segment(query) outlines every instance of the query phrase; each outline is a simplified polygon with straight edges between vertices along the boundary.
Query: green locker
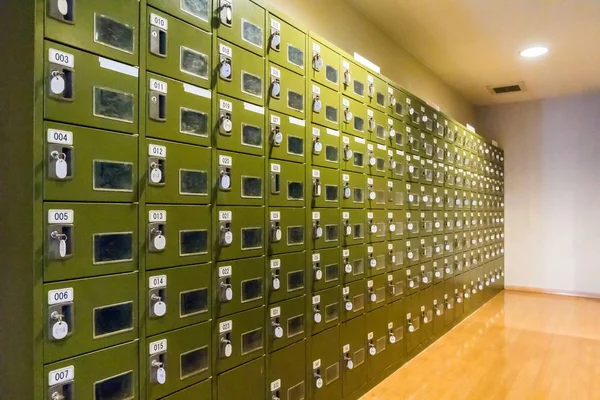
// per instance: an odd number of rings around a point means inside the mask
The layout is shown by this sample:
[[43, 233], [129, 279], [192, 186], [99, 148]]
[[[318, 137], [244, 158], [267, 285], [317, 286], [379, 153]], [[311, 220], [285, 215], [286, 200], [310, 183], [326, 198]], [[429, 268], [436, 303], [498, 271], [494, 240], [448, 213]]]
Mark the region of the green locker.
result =
[[418, 238], [419, 236], [421, 224], [420, 217], [420, 213], [417, 211], [407, 211], [405, 214], [406, 220], [406, 224], [407, 238]]
[[211, 334], [210, 322], [206, 322], [148, 338], [148, 367], [147, 382], [148, 398], [153, 400], [161, 398], [210, 377], [211, 373]]
[[407, 266], [405, 271], [406, 279], [406, 296], [408, 296], [418, 292], [420, 289], [420, 280], [421, 276], [419, 267], [415, 265]]
[[420, 214], [421, 224], [420, 236], [429, 236], [433, 234], [434, 221], [433, 216], [433, 211], [422, 211]]
[[321, 41], [314, 38], [315, 37], [310, 37], [310, 46], [312, 49], [312, 58], [311, 79], [336, 91], [339, 92], [340, 88], [340, 56], [337, 52]]
[[352, 98], [341, 96], [341, 128], [344, 133], [351, 134], [364, 139], [369, 137], [370, 119], [366, 105]]
[[[406, 241], [406, 257], [407, 261], [405, 265], [410, 266], [418, 264], [420, 260], [422, 251], [420, 246], [420, 242], [418, 238], [414, 238]], [[410, 287], [410, 283], [408, 286]]]
[[310, 398], [314, 400], [340, 400], [342, 397], [342, 381], [340, 378], [340, 329], [338, 325], [328, 330], [312, 337], [310, 348], [309, 370], [307, 375], [310, 379], [311, 390], [311, 394]]
[[[217, 207], [217, 225], [215, 229], [214, 251], [216, 252], [216, 260], [219, 261], [229, 260], [237, 258], [256, 257], [264, 254], [265, 240], [264, 234], [265, 214], [265, 207]], [[234, 216], [236, 216], [236, 220], [232, 221]]]
[[[311, 173], [312, 177], [312, 200], [311, 204], [313, 208], [324, 207], [339, 207], [340, 187], [340, 178], [339, 171], [327, 168], [313, 168]], [[295, 170], [298, 172], [303, 172], [303, 170], [301, 171]]]
[[146, 224], [146, 269], [153, 269], [192, 264], [202, 263], [211, 261], [210, 210], [208, 206], [173, 205], [148, 205]]
[[388, 192], [386, 208], [389, 210], [400, 210], [404, 208], [404, 197], [405, 199], [404, 185], [403, 183], [395, 180], [387, 180], [387, 190]]
[[265, 151], [266, 130], [265, 127], [264, 108], [260, 107], [229, 97], [220, 94], [217, 96], [219, 109], [215, 110], [213, 131], [214, 135], [213, 144], [219, 149], [260, 156], [264, 155]]
[[145, 163], [147, 167], [144, 189], [147, 203], [153, 203], [207, 204], [211, 202], [211, 190], [212, 186], [211, 171], [211, 151], [207, 148], [152, 139], [147, 139], [146, 144], [148, 149]]
[[438, 259], [443, 257], [445, 251], [444, 248], [445, 248], [444, 244], [443, 235], [434, 235], [433, 238], [433, 257], [434, 259]]
[[386, 210], [374, 210], [366, 212], [366, 224], [368, 235], [368, 242], [371, 243], [384, 241], [388, 236], [389, 227], [388, 226], [389, 221], [388, 214]]
[[411, 154], [406, 154], [406, 162], [408, 174], [407, 175], [406, 180], [410, 182], [417, 183], [421, 181], [422, 170], [421, 165], [421, 160], [420, 156]]
[[454, 282], [453, 278], [445, 281], [443, 285], [444, 285], [444, 309], [445, 307], [444, 316], [444, 322], [447, 329], [451, 329], [453, 325], [455, 316], [455, 299]]
[[311, 333], [314, 335], [325, 330], [337, 325], [340, 320], [340, 301], [341, 297], [340, 293], [341, 287], [337, 286], [317, 292], [311, 297], [312, 311]]
[[434, 130], [433, 132], [434, 136], [442, 141], [442, 143], [445, 138], [447, 129], [448, 122], [445, 117], [441, 114], [434, 112], [433, 116], [434, 122]]
[[387, 152], [387, 148], [385, 145], [368, 142], [367, 145], [367, 154], [368, 174], [371, 176], [377, 176], [384, 177], [388, 175], [389, 165], [389, 160]]
[[464, 296], [463, 283], [463, 278], [462, 274], [460, 275], [456, 275], [452, 280], [454, 288], [454, 321], [456, 322], [461, 321], [465, 314], [464, 311], [464, 300], [465, 302]]
[[244, 399], [249, 400], [263, 400], [267, 397], [265, 383], [266, 379], [265, 362], [265, 358], [261, 357], [253, 361], [247, 363], [217, 376], [217, 399], [228, 400]]
[[397, 119], [393, 118], [388, 118], [388, 138], [387, 145], [397, 150], [405, 151], [406, 142], [406, 125], [401, 121]]
[[416, 293], [409, 297], [405, 298], [406, 332], [407, 330], [406, 341], [406, 350], [408, 354], [412, 354], [421, 344], [421, 323], [422, 319], [420, 305], [420, 297], [419, 293]]
[[422, 157], [421, 162], [421, 167], [420, 182], [427, 185], [431, 186], [433, 184], [434, 178], [434, 170], [433, 163], [431, 159], [423, 159]]
[[420, 155], [424, 158], [429, 160], [433, 159], [434, 153], [434, 148], [433, 139], [432, 135], [422, 131], [420, 134], [420, 138], [421, 148]]
[[44, 285], [43, 290], [47, 300], [44, 306], [44, 326], [43, 335], [44, 363], [52, 362], [128, 341], [138, 338], [138, 323], [137, 312], [138, 302], [137, 289], [138, 273], [126, 274], [66, 281]]
[[131, 271], [137, 269], [137, 243], [138, 239], [137, 218], [138, 208], [136, 204], [64, 203], [54, 203], [46, 202], [44, 206], [45, 225], [43, 253], [45, 282]]
[[406, 320], [405, 305], [406, 300], [402, 299], [403, 300], [396, 301], [386, 306], [386, 314], [388, 333], [388, 361], [389, 365], [394, 366], [404, 362], [406, 355], [406, 342], [404, 328]]
[[261, 157], [222, 151], [219, 151], [217, 155], [218, 159], [217, 188], [216, 203], [219, 205], [264, 205], [264, 166], [265, 158]]
[[51, 122], [45, 122], [44, 176], [44, 200], [136, 202], [138, 197], [137, 135], [130, 135]]
[[313, 293], [324, 289], [339, 285], [340, 281], [341, 268], [340, 267], [340, 250], [337, 248], [330, 248], [313, 252], [311, 257], [312, 263], [312, 268], [310, 272], [311, 276], [312, 288]]
[[128, 343], [49, 364], [43, 367], [44, 384], [47, 388], [47, 398], [51, 399], [56, 398], [88, 399], [97, 398], [129, 399], [138, 398], [139, 394], [138, 384], [139, 378], [138, 361], [138, 341]]
[[445, 291], [445, 287], [443, 283], [434, 285], [433, 290], [433, 332], [435, 337], [439, 337], [445, 333], [446, 329], [446, 325], [445, 314], [446, 310], [444, 297]]
[[46, 1], [47, 8], [43, 23], [44, 29], [44, 37], [60, 42], [130, 64], [137, 65], [138, 61], [137, 42], [139, 35], [139, 2], [132, 0], [121, 1], [111, 0], [100, 4], [78, 3], [76, 8], [75, 2]]
[[269, 34], [267, 53], [270, 61], [301, 75], [306, 75], [305, 65], [307, 48], [306, 39], [306, 34], [302, 31], [294, 27], [282, 18], [270, 12], [267, 21], [270, 27], [266, 27]]
[[306, 251], [273, 256], [269, 258], [270, 275], [269, 277], [269, 305], [281, 301], [299, 296], [304, 294], [306, 286]]
[[369, 353], [367, 357], [367, 374], [369, 380], [376, 378], [384, 370], [389, 366], [391, 360], [388, 354], [391, 349], [389, 349], [389, 334], [386, 310], [385, 306], [369, 312], [365, 316], [365, 320], [367, 335], [367, 345]]
[[210, 264], [201, 264], [153, 271], [147, 275], [145, 318], [146, 322], [146, 335], [153, 335], [186, 326], [205, 321], [211, 318], [211, 291], [211, 269]]
[[387, 163], [388, 170], [387, 177], [397, 180], [404, 180], [408, 178], [407, 168], [406, 163], [406, 157], [404, 151], [395, 149], [388, 148], [388, 165]]
[[386, 236], [387, 240], [398, 240], [404, 238], [405, 216], [404, 212], [396, 210], [389, 211], [388, 209], [387, 213], [387, 217]]
[[339, 94], [335, 91], [325, 86], [314, 83], [312, 83], [311, 88], [311, 121], [322, 126], [335, 130], [339, 130], [340, 120], [340, 105]]
[[457, 224], [460, 218], [459, 216], [458, 218], [458, 213], [452, 212], [447, 212], [447, 211], [443, 213], [444, 229], [444, 233], [445, 233], [451, 236], [453, 232], [458, 232], [459, 229]]
[[266, 20], [265, 10], [254, 2], [250, 1], [228, 0], [213, 0], [214, 20], [216, 24], [216, 32], [219, 38], [230, 42], [245, 49], [261, 56], [265, 56]]
[[[461, 168], [456, 168], [455, 171], [455, 187], [459, 189], [464, 189], [464, 187], [465, 171]], [[466, 190], [470, 190], [470, 187], [469, 189]]]
[[307, 322], [306, 315], [306, 296], [302, 296], [280, 302], [275, 305], [271, 305], [268, 310], [269, 314], [269, 319], [266, 325], [268, 332], [268, 352], [270, 353], [280, 349], [304, 339], [306, 334], [306, 326]]
[[192, 398], [198, 398], [210, 400], [212, 397], [212, 379], [210, 378], [191, 386], [178, 392], [163, 398], [165, 400], [184, 400]]
[[339, 132], [335, 130], [312, 125], [312, 136], [311, 164], [314, 166], [319, 166], [338, 169], [340, 162], [340, 156], [339, 152], [340, 148]]
[[146, 122], [146, 136], [154, 138], [205, 146], [209, 146], [211, 141], [210, 132], [212, 124], [211, 105], [211, 92], [207, 89], [154, 74], [148, 73], [148, 82], [146, 104], [147, 111]]
[[457, 211], [453, 213], [455, 221], [455, 232], [460, 233], [463, 231], [464, 223], [464, 216], [463, 212]]
[[369, 108], [367, 109], [368, 121], [367, 127], [369, 132], [369, 140], [373, 142], [382, 144], [386, 145], [388, 141], [388, 120], [386, 115], [382, 112]]
[[[250, 103], [249, 107], [255, 104], [258, 106], [264, 106], [266, 97], [265, 90], [265, 65], [264, 58], [224, 40], [218, 39], [217, 43], [218, 53], [214, 58], [213, 64], [217, 75], [216, 90], [218, 93]], [[248, 1], [240, 4], [252, 3]]]
[[341, 161], [341, 166], [342, 170], [360, 173], [365, 173], [367, 170], [367, 151], [366, 142], [364, 138], [348, 135], [343, 135], [341, 144], [342, 148]]
[[432, 210], [433, 206], [433, 187], [429, 184], [424, 184], [420, 185], [420, 209], [423, 210]]
[[169, 15], [149, 7], [146, 13], [146, 17], [148, 21], [148, 48], [146, 54], [147, 70], [207, 89], [211, 89], [211, 62], [210, 57], [211, 53], [212, 35], [205, 31], [197, 28]]
[[367, 367], [365, 363], [367, 355], [365, 317], [361, 316], [351, 321], [342, 324], [340, 330], [340, 340], [342, 347], [342, 370], [343, 396], [347, 397], [353, 392], [367, 382]]
[[446, 281], [450, 279], [454, 276], [455, 272], [458, 274], [458, 273], [462, 272], [462, 268], [459, 272], [456, 265], [455, 257], [456, 256], [451, 253], [445, 257], [443, 261], [444, 267], [444, 273], [445, 279]]
[[352, 282], [364, 278], [367, 267], [367, 250], [366, 245], [357, 245], [346, 248], [342, 248], [341, 251], [342, 279], [344, 283]]
[[445, 190], [447, 190], [451, 192], [454, 187], [455, 183], [455, 177], [456, 171], [454, 167], [450, 165], [446, 165], [444, 169], [444, 184]]
[[406, 122], [419, 129], [421, 122], [423, 115], [421, 108], [422, 104], [411, 95], [409, 93], [406, 97], [406, 103], [407, 115]]
[[307, 385], [306, 381], [306, 341], [302, 341], [286, 348], [275, 352], [269, 355], [267, 362], [268, 368], [267, 381], [270, 398], [279, 399], [301, 400], [306, 398]]
[[346, 284], [342, 287], [341, 300], [341, 308], [342, 312], [341, 317], [341, 322], [345, 322], [362, 315], [365, 313], [365, 308], [367, 300], [366, 298], [366, 285], [364, 279], [359, 279], [359, 280]]
[[212, 296], [216, 317], [222, 317], [247, 310], [264, 305], [267, 289], [265, 281], [265, 261], [264, 257], [257, 257], [248, 259], [217, 263], [215, 266]]
[[148, 5], [160, 9], [188, 23], [196, 26], [206, 31], [210, 31], [211, 27], [212, 5], [210, 0], [156, 0], [147, 0]]
[[305, 120], [277, 113], [270, 111], [269, 143], [268, 158], [297, 162], [305, 162], [306, 146], [306, 124]]
[[441, 163], [433, 163], [433, 184], [438, 187], [440, 187], [437, 189], [441, 191], [443, 186], [445, 186], [446, 179], [445, 176], [445, 171], [446, 167]]
[[421, 343], [426, 343], [432, 338], [434, 333], [433, 320], [433, 286], [426, 289], [422, 289], [419, 294], [420, 300], [420, 306], [421, 326], [420, 330], [421, 338]]
[[[389, 271], [396, 271], [402, 269], [404, 266], [404, 240], [397, 240], [399, 241], [388, 242], [387, 246], [388, 252], [388, 261]], [[402, 281], [404, 281], [404, 276], [402, 276]]]
[[406, 275], [405, 271], [397, 270], [392, 272], [387, 275], [387, 286], [388, 290], [386, 299], [387, 303], [392, 303], [399, 300], [404, 298], [405, 294], [405, 287]]
[[382, 274], [390, 267], [391, 261], [388, 250], [388, 246], [386, 242], [380, 242], [367, 245], [367, 261], [368, 267], [367, 276], [371, 277], [377, 275]]
[[344, 209], [342, 212], [342, 234], [343, 238], [342, 243], [343, 246], [351, 246], [357, 244], [361, 244], [365, 243], [367, 234], [366, 230], [367, 228], [364, 209]]
[[343, 208], [364, 208], [366, 200], [367, 180], [366, 175], [357, 173], [342, 173], [342, 197], [341, 204]]
[[433, 283], [436, 285], [444, 281], [444, 273], [445, 271], [443, 259], [439, 259], [432, 261], [433, 281]]
[[44, 118], [51, 120], [135, 134], [138, 128], [138, 68], [127, 65], [52, 42], [46, 41], [44, 44], [45, 52], [48, 56], [44, 64], [44, 93]]
[[302, 207], [305, 205], [305, 193], [306, 189], [305, 180], [305, 169], [299, 168], [297, 164], [283, 161], [270, 162], [269, 169], [270, 169], [269, 184], [269, 205], [277, 207], [285, 206]]
[[367, 91], [367, 99], [366, 103], [371, 107], [383, 113], [386, 113], [388, 108], [388, 98], [389, 94], [387, 91], [388, 87], [387, 83], [378, 77], [367, 73], [367, 80], [368, 84]]
[[387, 114], [399, 120], [403, 121], [408, 114], [407, 101], [407, 97], [405, 93], [400, 89], [390, 84], [388, 87], [388, 105], [389, 105]]
[[304, 119], [305, 117], [306, 82], [304, 76], [290, 71], [270, 62], [268, 71], [270, 75], [267, 82], [269, 95], [267, 105], [270, 109], [290, 115], [294, 117]]
[[[418, 268], [420, 272], [421, 290], [431, 287], [433, 283], [433, 261], [423, 261]], [[415, 271], [416, 267], [414, 265], [411, 270]]]
[[443, 163], [445, 158], [445, 146], [446, 144], [443, 139], [434, 136], [432, 141], [433, 143], [433, 158], [434, 162], [441, 163]]
[[407, 206], [409, 210], [413, 210], [415, 211], [420, 209], [421, 198], [420, 185], [413, 183], [406, 182], [405, 186], [406, 188]]
[[[215, 365], [217, 374], [241, 365], [257, 358], [261, 359], [265, 352], [265, 340], [268, 338], [269, 332], [265, 330], [264, 324], [265, 320], [265, 307], [261, 307], [217, 319], [213, 329], [215, 330], [213, 336], [214, 340], [213, 347], [216, 360]], [[219, 376], [220, 381], [223, 375]]]
[[447, 120], [445, 122], [446, 127], [446, 131], [445, 140], [449, 143], [454, 144], [457, 139], [459, 135], [459, 129], [455, 122]]
[[313, 209], [311, 214], [312, 226], [312, 232], [310, 233], [313, 243], [313, 249], [321, 249], [335, 247], [340, 244], [340, 232], [339, 209]]
[[368, 198], [367, 209], [382, 209], [386, 207], [386, 205], [390, 203], [390, 200], [394, 200], [398, 201], [393, 190], [393, 182], [382, 177], [376, 177], [367, 176], [367, 186]]
[[444, 230], [444, 217], [442, 212], [434, 211], [432, 213], [433, 229], [433, 233], [434, 235], [438, 235], [443, 234]]
[[367, 72], [362, 67], [355, 63], [347, 59], [343, 55], [341, 58], [341, 80], [340, 91], [342, 94], [364, 103], [367, 98]]
[[379, 309], [385, 305], [387, 300], [388, 285], [388, 276], [385, 274], [381, 274], [366, 280], [366, 293], [367, 297], [366, 312], [368, 313], [374, 310]]

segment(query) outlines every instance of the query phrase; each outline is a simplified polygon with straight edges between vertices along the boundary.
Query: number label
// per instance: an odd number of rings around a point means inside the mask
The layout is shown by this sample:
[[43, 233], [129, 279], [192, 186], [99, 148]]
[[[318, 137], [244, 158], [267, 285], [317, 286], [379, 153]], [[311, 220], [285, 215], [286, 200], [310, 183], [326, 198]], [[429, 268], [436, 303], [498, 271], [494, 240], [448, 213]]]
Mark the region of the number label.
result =
[[62, 383], [73, 380], [74, 378], [74, 366], [70, 366], [57, 370], [50, 371], [48, 377], [49, 386], [53, 386]]
[[315, 262], [320, 262], [320, 253], [316, 253], [318, 254], [313, 254], [312, 257], [312, 261]]
[[312, 172], [312, 177], [315, 178], [320, 178], [320, 170], [313, 169]]
[[274, 259], [270, 261], [270, 268], [273, 269], [279, 269], [281, 267], [281, 263], [280, 259]]
[[320, 295], [316, 295], [312, 297], [312, 304], [315, 305], [319, 304], [320, 302]]
[[274, 30], [279, 31], [281, 30], [281, 27], [279, 22], [273, 19], [271, 19], [271, 26]]
[[281, 379], [279, 379], [271, 383], [270, 388], [272, 393], [273, 392], [279, 390], [281, 387]]
[[232, 273], [232, 267], [230, 266], [221, 266], [223, 267], [219, 267], [219, 276], [220, 278], [225, 277], [231, 277]]
[[48, 129], [47, 134], [47, 143], [61, 144], [72, 145], [73, 143], [73, 133], [69, 131], [65, 131], [52, 129]]
[[164, 29], [165, 30], [169, 29], [168, 28], [168, 20], [153, 13], [151, 13], [150, 18], [150, 24]]
[[48, 292], [48, 304], [51, 305], [59, 304], [68, 302], [72, 302], [74, 299], [74, 292], [73, 288], [62, 288], [64, 289], [52, 290]]
[[270, 212], [270, 220], [273, 221], [279, 221], [280, 219], [280, 212], [276, 211], [272, 211], [274, 212]]
[[167, 339], [163, 339], [158, 341], [152, 342], [149, 345], [149, 351], [150, 355], [153, 355], [159, 353], [165, 352], [167, 349]]
[[221, 44], [219, 44], [219, 53], [227, 57], [232, 57], [232, 49], [229, 47], [225, 45]]
[[228, 321], [221, 322], [219, 325], [219, 332], [222, 333], [230, 332], [232, 329], [232, 320], [228, 320]]
[[320, 220], [320, 212], [313, 212], [312, 215], [312, 219], [315, 220]]
[[63, 223], [70, 224], [74, 223], [74, 210], [54, 210], [52, 209], [48, 211], [48, 223], [52, 224], [59, 223]]
[[49, 51], [49, 61], [52, 63], [62, 65], [70, 68], [74, 68], [74, 56], [71, 54], [50, 48]]
[[156, 156], [166, 158], [166, 156], [167, 150], [165, 146], [156, 145], [152, 144], [149, 144], [149, 148], [148, 153], [151, 156]]
[[280, 125], [281, 123], [281, 119], [280, 117], [275, 115], [271, 115], [271, 123], [275, 125]]
[[219, 221], [224, 222], [232, 221], [232, 212], [230, 211], [220, 211], [219, 214]]
[[281, 73], [279, 69], [272, 67], [271, 68], [271, 76], [276, 77], [274, 78], [280, 79], [281, 77]]
[[278, 317], [281, 315], [281, 308], [279, 307], [275, 307], [270, 310], [270, 316], [271, 318]]
[[228, 101], [220, 99], [219, 103], [220, 109], [225, 111], [232, 112], [232, 103]]
[[219, 155], [219, 165], [221, 166], [225, 166], [232, 167], [232, 157], [223, 155]]
[[165, 287], [167, 286], [167, 276], [165, 275], [161, 275], [157, 276], [151, 276], [149, 279], [149, 288], [152, 289], [156, 288]]
[[150, 210], [149, 213], [149, 222], [166, 222], [167, 220], [167, 212], [164, 210]]
[[164, 82], [159, 80], [154, 79], [150, 79], [150, 86], [151, 90], [159, 92], [165, 94], [167, 94], [167, 89], [168, 85]]
[[313, 361], [313, 370], [316, 369], [320, 368], [321, 366], [321, 359], [316, 359], [318, 360]]
[[271, 172], [278, 173], [282, 172], [281, 171], [281, 167], [280, 164], [271, 163]]

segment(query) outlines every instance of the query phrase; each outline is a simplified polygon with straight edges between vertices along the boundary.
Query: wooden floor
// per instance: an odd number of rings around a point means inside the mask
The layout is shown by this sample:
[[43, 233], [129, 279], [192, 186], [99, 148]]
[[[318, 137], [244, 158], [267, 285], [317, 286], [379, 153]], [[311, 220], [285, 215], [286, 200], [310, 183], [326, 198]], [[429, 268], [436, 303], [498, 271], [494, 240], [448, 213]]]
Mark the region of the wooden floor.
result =
[[545, 399], [575, 400], [600, 399], [600, 300], [519, 292], [504, 292], [497, 296], [439, 340], [364, 396], [363, 400], [448, 399], [509, 399], [522, 400]]

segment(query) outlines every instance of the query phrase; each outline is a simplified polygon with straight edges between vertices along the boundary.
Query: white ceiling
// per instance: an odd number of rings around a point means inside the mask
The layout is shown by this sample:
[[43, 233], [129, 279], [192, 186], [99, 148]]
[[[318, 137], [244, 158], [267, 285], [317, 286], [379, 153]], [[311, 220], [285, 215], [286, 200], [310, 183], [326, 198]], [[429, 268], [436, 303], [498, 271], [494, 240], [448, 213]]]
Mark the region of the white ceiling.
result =
[[[466, 99], [476, 105], [521, 101], [560, 96], [585, 91], [600, 89], [600, 0], [346, 0], [447, 83], [458, 90]], [[524, 80], [527, 89], [525, 92], [499, 95], [492, 95], [486, 87], [516, 83]], [[549, 54], [536, 59], [522, 59], [518, 52], [531, 45], [543, 45], [549, 47]]]

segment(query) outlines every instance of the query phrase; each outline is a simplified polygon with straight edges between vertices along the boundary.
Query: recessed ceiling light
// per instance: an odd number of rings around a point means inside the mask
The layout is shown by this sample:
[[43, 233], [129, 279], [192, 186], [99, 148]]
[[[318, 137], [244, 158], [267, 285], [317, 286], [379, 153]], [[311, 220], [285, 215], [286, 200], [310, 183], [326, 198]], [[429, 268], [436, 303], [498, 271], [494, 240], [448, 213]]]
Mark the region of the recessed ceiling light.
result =
[[520, 55], [525, 58], [532, 58], [541, 56], [547, 53], [548, 52], [548, 48], [540, 46], [534, 46], [536, 47], [531, 47], [524, 50], [520, 52]]

